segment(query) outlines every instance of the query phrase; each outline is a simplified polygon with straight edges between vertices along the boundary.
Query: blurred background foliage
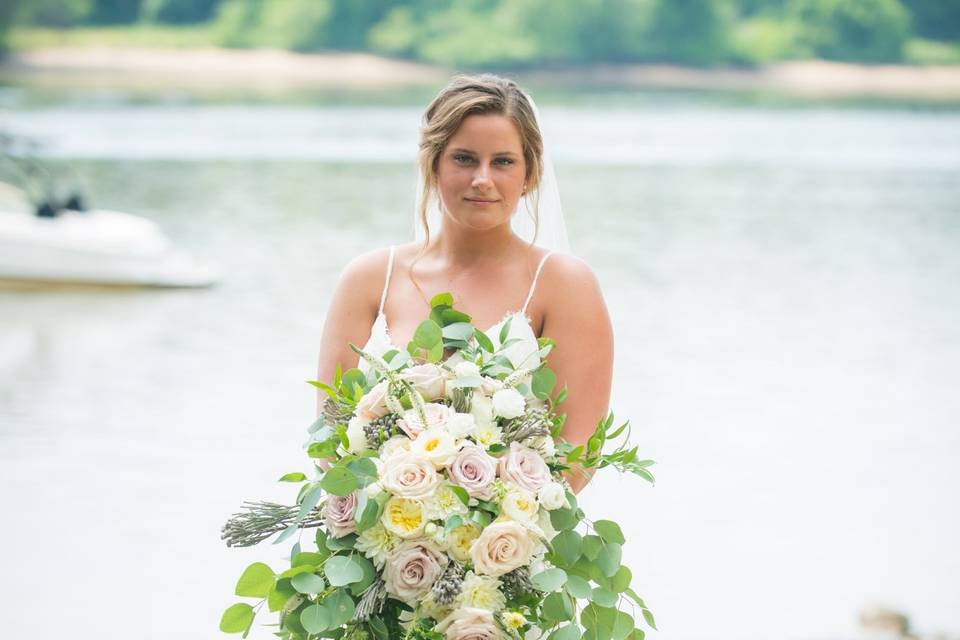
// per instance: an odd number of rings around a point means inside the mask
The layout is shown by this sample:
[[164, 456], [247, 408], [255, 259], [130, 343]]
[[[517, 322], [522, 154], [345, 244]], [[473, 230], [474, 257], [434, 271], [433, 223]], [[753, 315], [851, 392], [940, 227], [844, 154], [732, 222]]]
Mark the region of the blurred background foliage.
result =
[[956, 0], [299, 0], [5, 0], [0, 5], [0, 37], [12, 48], [91, 43], [145, 46], [183, 46], [212, 45], [241, 48], [273, 47], [299, 51], [361, 51], [442, 65], [513, 68], [629, 62], [666, 62], [700, 66], [727, 64], [751, 65], [790, 59], [816, 58], [867, 63], [960, 63], [960, 3]]

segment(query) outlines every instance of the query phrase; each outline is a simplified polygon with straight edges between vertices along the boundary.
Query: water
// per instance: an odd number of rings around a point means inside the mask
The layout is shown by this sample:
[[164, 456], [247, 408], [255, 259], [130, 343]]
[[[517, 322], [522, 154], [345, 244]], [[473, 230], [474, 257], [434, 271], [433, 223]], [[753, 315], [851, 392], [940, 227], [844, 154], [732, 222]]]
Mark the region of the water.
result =
[[[657, 460], [657, 487], [602, 476], [581, 495], [589, 516], [621, 520], [628, 536], [625, 559], [666, 638], [837, 638], [857, 636], [856, 613], [869, 602], [888, 603], [909, 613], [918, 632], [960, 632], [960, 515], [953, 502], [960, 483], [960, 398], [955, 392], [960, 373], [960, 112], [819, 107], [777, 109], [688, 101], [578, 99], [543, 107], [575, 248], [597, 271], [617, 336], [613, 408], [632, 421], [640, 450]], [[72, 166], [99, 206], [140, 213], [159, 222], [180, 244], [219, 262], [228, 277], [210, 291], [0, 291], [0, 492], [8, 514], [0, 542], [7, 637], [54, 638], [69, 628], [89, 637], [211, 638], [243, 566], [263, 557], [279, 567], [280, 549], [225, 550], [218, 538], [219, 525], [245, 499], [293, 500], [293, 491], [274, 482], [284, 472], [306, 468], [299, 448], [313, 413], [312, 377], [325, 308], [340, 268], [355, 253], [408, 238], [418, 106], [164, 103], [90, 99], [35, 104], [14, 89], [4, 95], [0, 128], [39, 138], [54, 167]], [[270, 628], [258, 628], [251, 637], [270, 638]]]

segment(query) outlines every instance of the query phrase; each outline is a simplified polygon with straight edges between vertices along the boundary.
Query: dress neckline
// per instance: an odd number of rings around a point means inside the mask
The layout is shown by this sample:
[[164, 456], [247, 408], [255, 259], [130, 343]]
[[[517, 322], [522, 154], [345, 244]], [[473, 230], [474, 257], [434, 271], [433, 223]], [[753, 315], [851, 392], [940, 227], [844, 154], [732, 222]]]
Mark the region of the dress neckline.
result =
[[[532, 326], [530, 326], [530, 320], [522, 310], [516, 310], [507, 313], [502, 319], [483, 331], [487, 335], [493, 330], [502, 325], [509, 319], [520, 316], [533, 334]], [[375, 324], [382, 322], [383, 328], [383, 332], [386, 344], [396, 349], [403, 350], [405, 349], [393, 342], [386, 315], [383, 311], [379, 311], [374, 323]]]

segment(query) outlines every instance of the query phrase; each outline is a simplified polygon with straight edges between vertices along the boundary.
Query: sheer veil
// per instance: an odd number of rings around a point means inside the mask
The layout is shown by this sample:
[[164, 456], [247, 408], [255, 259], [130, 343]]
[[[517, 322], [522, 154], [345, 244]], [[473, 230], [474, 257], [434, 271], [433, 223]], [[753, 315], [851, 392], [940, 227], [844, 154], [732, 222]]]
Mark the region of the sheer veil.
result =
[[[562, 210], [557, 178], [549, 152], [539, 110], [530, 95], [525, 93], [535, 115], [538, 126], [544, 139], [543, 172], [541, 183], [537, 189], [521, 197], [511, 221], [512, 228], [517, 235], [528, 242], [534, 241], [536, 245], [555, 252], [571, 253], [565, 222]], [[421, 243], [424, 239], [424, 232], [419, 219], [420, 206], [424, 196], [422, 170], [418, 175], [416, 189], [416, 202], [413, 218], [415, 239]], [[428, 204], [427, 221], [431, 236], [436, 235], [440, 228], [442, 217], [439, 198], [434, 195]], [[537, 196], [539, 196], [539, 225], [535, 225], [533, 218]]]

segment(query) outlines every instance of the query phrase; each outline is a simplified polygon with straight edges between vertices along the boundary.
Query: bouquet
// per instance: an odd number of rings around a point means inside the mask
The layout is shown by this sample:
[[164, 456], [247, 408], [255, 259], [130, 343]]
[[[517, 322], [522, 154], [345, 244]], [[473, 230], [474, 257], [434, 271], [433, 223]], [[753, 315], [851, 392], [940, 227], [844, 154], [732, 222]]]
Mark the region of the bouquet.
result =
[[[227, 546], [249, 546], [277, 534], [275, 544], [295, 537], [289, 567], [277, 572], [264, 563], [250, 564], [237, 581], [236, 595], [259, 599], [258, 604], [235, 603], [222, 614], [221, 631], [248, 635], [258, 608], [279, 614], [277, 636], [290, 640], [337, 638], [348, 640], [483, 640], [543, 637], [551, 640], [644, 638], [638, 619], [655, 629], [653, 614], [631, 586], [632, 572], [620, 562], [625, 537], [615, 521], [587, 519], [564, 476], [609, 467], [633, 473], [652, 483], [651, 460], [638, 459], [637, 447], [629, 447], [629, 423], [615, 425], [612, 413], [600, 421], [587, 443], [575, 445], [559, 439], [565, 416], [557, 412], [567, 390], [554, 394], [557, 379], [544, 360], [556, 344], [548, 338], [538, 339], [539, 365], [518, 370], [504, 353], [516, 339], [509, 339], [509, 320], [502, 326], [496, 342], [472, 325], [470, 317], [454, 308], [448, 292], [432, 299], [430, 317], [420, 324], [406, 351], [392, 350], [379, 357], [352, 346], [369, 370], [337, 370], [333, 384], [309, 381], [327, 395], [321, 417], [309, 427], [306, 453], [312, 461], [310, 473], [289, 472], [279, 480], [301, 484], [295, 506], [250, 501], [223, 526]], [[306, 531], [313, 546], [303, 546]]]

